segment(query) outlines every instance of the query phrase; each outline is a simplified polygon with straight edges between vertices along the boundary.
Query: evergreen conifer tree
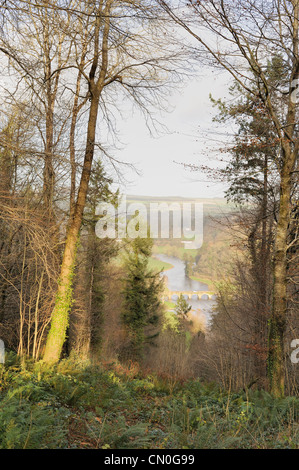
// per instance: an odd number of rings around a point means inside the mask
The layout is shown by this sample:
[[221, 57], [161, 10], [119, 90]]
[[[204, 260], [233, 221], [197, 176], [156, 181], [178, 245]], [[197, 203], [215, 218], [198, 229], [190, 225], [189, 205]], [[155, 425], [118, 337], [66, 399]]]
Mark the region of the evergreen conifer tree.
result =
[[145, 343], [149, 342], [158, 335], [157, 328], [159, 321], [159, 315], [161, 307], [160, 295], [162, 290], [162, 281], [158, 273], [150, 272], [148, 265], [152, 250], [152, 240], [148, 238], [142, 238], [138, 237], [132, 242], [127, 250], [125, 264], [125, 273], [123, 295], [124, 295], [123, 314], [122, 316], [124, 324], [128, 332], [129, 340], [128, 350], [126, 353], [126, 357], [137, 361], [142, 359], [144, 350]]

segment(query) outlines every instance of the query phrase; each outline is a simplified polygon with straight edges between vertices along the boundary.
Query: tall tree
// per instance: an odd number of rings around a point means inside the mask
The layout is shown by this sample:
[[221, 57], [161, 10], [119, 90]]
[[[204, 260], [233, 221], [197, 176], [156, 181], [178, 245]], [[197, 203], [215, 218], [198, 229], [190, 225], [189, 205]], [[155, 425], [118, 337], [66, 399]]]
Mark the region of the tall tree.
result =
[[[187, 31], [196, 42], [195, 47], [197, 55], [213, 64], [227, 71], [248, 93], [261, 99], [273, 124], [280, 147], [280, 151], [276, 164], [280, 179], [280, 197], [274, 249], [273, 274], [273, 303], [270, 323], [268, 364], [271, 391], [276, 397], [284, 394], [285, 371], [284, 366], [284, 337], [287, 315], [287, 265], [288, 231], [291, 214], [291, 197], [298, 157], [299, 143], [297, 123], [298, 119], [298, 102], [296, 98], [299, 76], [299, 27], [299, 0], [239, 0], [232, 2], [227, 0], [187, 1], [168, 2], [159, 0], [173, 20]], [[284, 81], [273, 85], [266, 73], [268, 56], [280, 55], [283, 61], [286, 77]]]
[[107, 93], [110, 89], [114, 91], [113, 99], [117, 98], [117, 89], [121, 90], [129, 97], [149, 116], [149, 108], [150, 104], [161, 105], [160, 97], [166, 80], [178, 73], [173, 66], [178, 63], [181, 53], [174, 50], [169, 44], [170, 36], [167, 37], [167, 43], [163, 38], [163, 34], [166, 30], [165, 23], [159, 21], [159, 11], [146, 1], [142, 2], [109, 0], [103, 0], [98, 3], [94, 1], [93, 11], [87, 14], [93, 18], [93, 26], [91, 38], [93, 48], [92, 54], [86, 62], [89, 69], [88, 73], [85, 69], [83, 74], [88, 83], [88, 121], [86, 131], [86, 142], [80, 182], [72, 216], [69, 222], [62, 263], [56, 302], [53, 312], [51, 326], [47, 340], [44, 357], [44, 361], [49, 363], [55, 362], [59, 359], [65, 339], [72, 300], [72, 281], [76, 256], [76, 250], [86, 199], [96, 145], [98, 113], [100, 104], [106, 110]]
[[[6, 17], [0, 38], [0, 51], [9, 59], [9, 74], [12, 79], [8, 87], [10, 101], [17, 107], [22, 102], [22, 112], [27, 114], [29, 118], [35, 120], [35, 134], [32, 144], [36, 150], [36, 154], [42, 162], [42, 198], [48, 220], [53, 222], [55, 218], [55, 206], [54, 202], [56, 181], [55, 174], [61, 162], [57, 157], [63, 147], [59, 146], [63, 133], [67, 115], [63, 103], [65, 87], [62, 83], [62, 72], [70, 66], [70, 56], [72, 49], [72, 42], [68, 36], [72, 16], [56, 8], [56, 2], [52, 3], [47, 0], [44, 0], [40, 3], [30, 1], [18, 2], [13, 0], [5, 3]], [[73, 7], [76, 2], [70, 2], [69, 8]]]
[[[229, 154], [230, 161], [226, 167], [220, 171], [220, 175], [229, 185], [225, 195], [227, 199], [242, 207], [245, 203], [250, 202], [250, 207], [241, 218], [240, 225], [244, 228], [248, 242], [248, 252], [250, 256], [252, 278], [256, 286], [255, 291], [256, 295], [253, 315], [255, 319], [255, 332], [252, 336], [252, 347], [256, 349], [256, 374], [264, 378], [266, 369], [264, 358], [264, 352], [267, 342], [267, 327], [270, 309], [270, 291], [272, 283], [269, 278], [269, 270], [272, 253], [273, 221], [276, 216], [276, 199], [280, 199], [277, 193], [277, 170], [275, 162], [279, 154], [280, 148], [272, 122], [264, 105], [260, 98], [247, 93], [237, 82], [230, 90], [233, 101], [227, 104], [222, 100], [211, 100], [219, 108], [219, 113], [214, 120], [223, 124], [230, 119], [237, 127], [235, 138], [223, 151]], [[282, 63], [279, 57], [274, 57], [268, 64], [267, 76], [272, 77], [275, 81], [284, 79], [284, 72], [281, 67]]]
[[[98, 116], [99, 100], [104, 87], [108, 68], [108, 46], [109, 34], [111, 26], [110, 20], [112, 0], [108, 0], [104, 5], [100, 4], [95, 13], [94, 36], [94, 49], [92, 63], [89, 74], [90, 104], [87, 131], [85, 154], [82, 173], [73, 217], [70, 224], [65, 245], [63, 258], [55, 307], [52, 316], [51, 327], [48, 336], [44, 356], [44, 361], [49, 363], [57, 361], [60, 357], [65, 338], [69, 320], [68, 316], [72, 305], [72, 286], [77, 245], [87, 194], [95, 146], [97, 120]], [[99, 36], [102, 32], [102, 38]]]
[[124, 291], [123, 322], [127, 329], [129, 337], [129, 344], [126, 356], [137, 361], [142, 360], [145, 342], [153, 338], [157, 333], [146, 333], [147, 327], [157, 327], [159, 320], [159, 314], [161, 310], [161, 304], [160, 297], [162, 290], [162, 280], [158, 273], [151, 272], [148, 267], [148, 263], [152, 248], [152, 241], [149, 239], [138, 238], [134, 239], [127, 251], [125, 266]]

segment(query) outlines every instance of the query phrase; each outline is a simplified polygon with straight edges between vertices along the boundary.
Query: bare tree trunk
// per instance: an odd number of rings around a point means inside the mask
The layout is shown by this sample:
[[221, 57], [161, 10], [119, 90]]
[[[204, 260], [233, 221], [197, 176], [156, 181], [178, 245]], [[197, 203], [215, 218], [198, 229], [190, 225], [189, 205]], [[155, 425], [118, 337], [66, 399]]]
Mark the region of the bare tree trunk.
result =
[[48, 3], [46, 0], [45, 5], [44, 28], [44, 65], [46, 89], [46, 125], [45, 148], [43, 190], [43, 196], [45, 207], [52, 215], [52, 211], [54, 188], [54, 179], [53, 156], [53, 144], [54, 130], [53, 126], [54, 108], [54, 97], [52, 89], [51, 70], [51, 60], [49, 26], [49, 20], [46, 8]]
[[[76, 170], [75, 147], [75, 134], [78, 115], [80, 110], [86, 102], [85, 98], [79, 105], [79, 97], [81, 85], [82, 74], [80, 70], [79, 70], [77, 78], [76, 87], [76, 91], [74, 99], [70, 129], [70, 154], [71, 176], [70, 201], [70, 222], [74, 215], [76, 203], [75, 199], [76, 189]], [[85, 43], [81, 59], [80, 67], [83, 68], [86, 52], [86, 45]]]
[[255, 278], [257, 279], [258, 285], [259, 299], [257, 311], [256, 326], [256, 339], [258, 347], [255, 356], [255, 367], [257, 376], [261, 381], [264, 384], [266, 377], [266, 366], [264, 356], [267, 346], [267, 322], [269, 318], [269, 297], [268, 299], [269, 287], [268, 270], [269, 256], [270, 252], [268, 248], [268, 232], [267, 228], [268, 224], [268, 170], [268, 156], [266, 152], [265, 156], [263, 172], [263, 196], [261, 212], [261, 243], [259, 256], [260, 262], [256, 264]]

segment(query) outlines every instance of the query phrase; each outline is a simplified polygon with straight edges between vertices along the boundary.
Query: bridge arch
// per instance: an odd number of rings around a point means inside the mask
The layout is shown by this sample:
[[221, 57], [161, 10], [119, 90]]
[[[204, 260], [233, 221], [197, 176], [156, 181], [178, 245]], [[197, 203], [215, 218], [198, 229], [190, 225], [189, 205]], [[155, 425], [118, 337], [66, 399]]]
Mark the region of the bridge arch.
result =
[[217, 298], [216, 294], [212, 292], [208, 291], [195, 291], [197, 292], [191, 291], [192, 292], [185, 291], [179, 292], [181, 291], [168, 291], [165, 298], [164, 299], [165, 301], [170, 300], [176, 302], [181, 294], [183, 296], [185, 300], [216, 300]]

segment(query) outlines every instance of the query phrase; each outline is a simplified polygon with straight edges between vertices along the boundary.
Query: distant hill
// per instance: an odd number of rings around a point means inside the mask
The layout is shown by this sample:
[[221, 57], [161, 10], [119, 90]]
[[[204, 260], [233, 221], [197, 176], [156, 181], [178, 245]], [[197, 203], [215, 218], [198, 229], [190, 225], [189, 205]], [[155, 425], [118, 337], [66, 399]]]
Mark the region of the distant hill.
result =
[[204, 208], [204, 214], [207, 215], [227, 214], [229, 212], [233, 212], [236, 210], [234, 204], [227, 203], [226, 199], [222, 198], [191, 198], [176, 196], [163, 197], [136, 195], [127, 195], [127, 202], [132, 203], [143, 203], [147, 205], [151, 203], [177, 203], [181, 204], [186, 203], [202, 203]]

